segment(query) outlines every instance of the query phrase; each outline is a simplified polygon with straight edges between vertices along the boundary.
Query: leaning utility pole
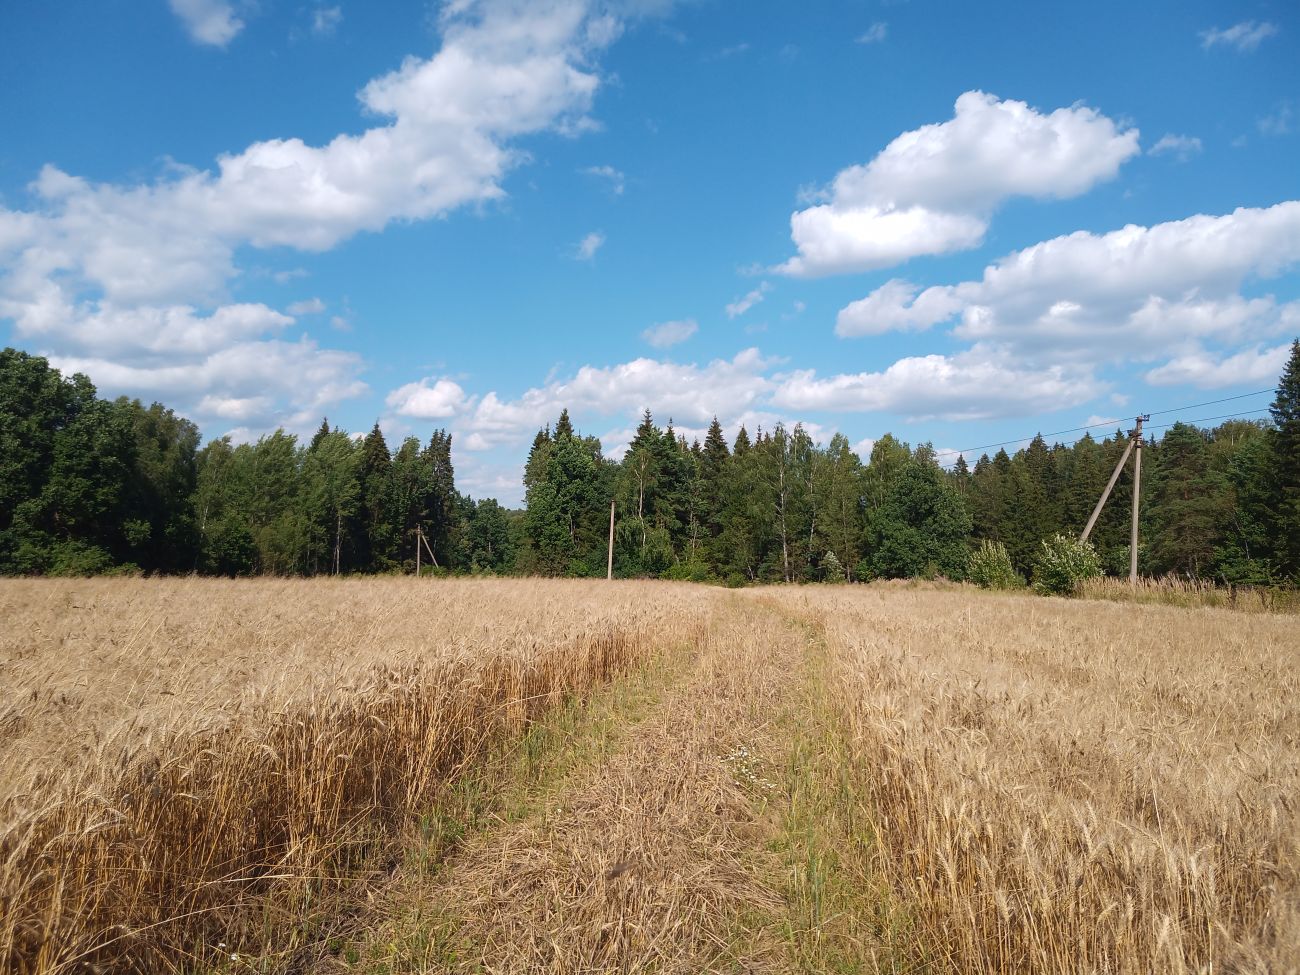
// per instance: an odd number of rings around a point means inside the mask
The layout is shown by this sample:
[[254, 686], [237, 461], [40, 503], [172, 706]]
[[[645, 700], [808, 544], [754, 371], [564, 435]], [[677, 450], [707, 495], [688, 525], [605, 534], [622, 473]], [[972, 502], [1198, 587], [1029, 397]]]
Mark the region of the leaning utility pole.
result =
[[1087, 541], [1089, 536], [1125, 465], [1133, 449], [1133, 441], [1131, 437], [1103, 492], [1092, 512], [1080, 536], [1080, 541]]
[[608, 542], [607, 575], [607, 580], [613, 580], [612, 572], [614, 541], [615, 509], [615, 501], [611, 499], [610, 516], [610, 522]]
[[1135, 586], [1138, 579], [1139, 510], [1140, 501], [1142, 435], [1142, 423], [1149, 418], [1149, 414], [1136, 417], [1136, 427], [1133, 435], [1134, 457], [1134, 474], [1130, 542], [1130, 584]]
[[422, 565], [421, 548], [426, 551], [432, 563], [435, 568], [440, 568], [435, 555], [424, 534], [421, 525], [417, 523], [416, 532], [416, 577], [420, 577]]
[[1151, 418], [1148, 414], [1135, 417], [1135, 429], [1131, 432], [1129, 441], [1085, 527], [1080, 536], [1081, 542], [1087, 540], [1130, 455], [1134, 454], [1134, 480], [1130, 542], [1130, 583], [1135, 584], [1137, 580], [1137, 553], [1138, 549], [1142, 432], [1142, 424]]

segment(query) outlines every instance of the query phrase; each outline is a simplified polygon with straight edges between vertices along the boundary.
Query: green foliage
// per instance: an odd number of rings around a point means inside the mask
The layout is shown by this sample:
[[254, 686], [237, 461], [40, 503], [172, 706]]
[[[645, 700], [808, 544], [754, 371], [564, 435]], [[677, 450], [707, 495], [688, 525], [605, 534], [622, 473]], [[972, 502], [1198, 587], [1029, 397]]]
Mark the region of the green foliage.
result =
[[984, 589], [1007, 590], [1023, 588], [1026, 580], [1015, 570], [1004, 544], [986, 539], [980, 542], [979, 548], [970, 555], [967, 573], [969, 580]]
[[676, 581], [685, 581], [701, 583], [715, 582], [716, 578], [712, 573], [708, 565], [700, 561], [685, 561], [675, 563], [663, 572], [660, 578]]
[[964, 578], [967, 564], [967, 541], [971, 528], [971, 520], [963, 498], [944, 482], [937, 466], [923, 461], [912, 461], [898, 473], [887, 493], [885, 503], [874, 523], [872, 569], [879, 577], [890, 578], [942, 575], [954, 580]]
[[1080, 581], [1102, 575], [1101, 560], [1092, 544], [1067, 535], [1058, 534], [1042, 541], [1039, 553], [1034, 565], [1034, 590], [1043, 595], [1072, 595]]
[[[360, 440], [324, 421], [305, 445], [283, 429], [238, 446], [223, 437], [202, 447], [195, 426], [159, 404], [100, 399], [86, 376], [64, 377], [41, 358], [7, 348], [0, 352], [0, 573], [200, 572], [233, 575], [412, 571], [419, 537], [426, 539], [441, 571], [604, 576], [611, 500], [616, 506], [614, 569], [619, 577], [661, 577], [748, 583], [968, 575], [983, 586], [1008, 586], [1035, 569], [1041, 587], [1062, 588], [1040, 539], [1079, 532], [1129, 439], [1123, 429], [1098, 442], [1087, 435], [1068, 448], [1039, 437], [1012, 455], [1003, 451], [941, 472], [929, 443], [913, 448], [886, 433], [874, 441], [866, 465], [840, 433], [823, 448], [801, 426], [739, 431], [730, 449], [717, 418], [694, 444], [646, 412], [619, 464], [605, 459], [598, 439], [578, 433], [567, 411], [535, 437], [524, 472], [525, 508], [509, 512], [492, 499], [475, 500], [456, 491], [451, 434], [436, 429], [425, 444], [410, 436], [391, 452], [378, 423]], [[1300, 581], [1300, 341], [1279, 381], [1270, 424], [1233, 419], [1210, 431], [1179, 424], [1144, 448], [1141, 571], [1228, 583], [1273, 585]], [[1091, 535], [1104, 569], [1126, 575], [1132, 474], [1123, 472]]]
[[1293, 582], [1300, 582], [1300, 339], [1293, 342], [1288, 362], [1279, 381], [1275, 398], [1270, 410], [1274, 426], [1270, 433], [1272, 497], [1274, 516], [1274, 562], [1278, 576]]

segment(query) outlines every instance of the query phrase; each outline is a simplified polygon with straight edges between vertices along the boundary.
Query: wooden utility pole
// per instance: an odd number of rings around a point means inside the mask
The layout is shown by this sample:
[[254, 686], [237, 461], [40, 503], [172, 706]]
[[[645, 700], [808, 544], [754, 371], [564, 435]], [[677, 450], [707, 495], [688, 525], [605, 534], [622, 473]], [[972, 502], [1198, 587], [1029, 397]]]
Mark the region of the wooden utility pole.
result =
[[422, 530], [421, 526], [417, 525], [416, 538], [416, 577], [418, 578], [421, 573], [421, 559], [422, 553], [421, 549], [422, 535]]
[[610, 514], [610, 520], [608, 542], [607, 571], [607, 580], [613, 580], [612, 572], [614, 541], [615, 507], [615, 501], [611, 499]]
[[1131, 437], [1106, 486], [1087, 522], [1080, 536], [1082, 542], [1087, 540], [1127, 461], [1133, 449], [1133, 440]]
[[1136, 585], [1138, 577], [1139, 514], [1140, 502], [1142, 435], [1142, 426], [1144, 421], [1149, 419], [1149, 415], [1143, 415], [1136, 418], [1136, 427], [1133, 434], [1132, 445], [1134, 449], [1134, 476], [1130, 541], [1130, 585]]
[[1134, 455], [1134, 474], [1130, 542], [1130, 584], [1137, 584], [1137, 564], [1139, 537], [1139, 523], [1142, 431], [1143, 423], [1151, 418], [1148, 414], [1135, 417], [1135, 427], [1130, 436], [1129, 441], [1085, 527], [1080, 536], [1081, 541], [1087, 540], [1116, 482], [1130, 455]]

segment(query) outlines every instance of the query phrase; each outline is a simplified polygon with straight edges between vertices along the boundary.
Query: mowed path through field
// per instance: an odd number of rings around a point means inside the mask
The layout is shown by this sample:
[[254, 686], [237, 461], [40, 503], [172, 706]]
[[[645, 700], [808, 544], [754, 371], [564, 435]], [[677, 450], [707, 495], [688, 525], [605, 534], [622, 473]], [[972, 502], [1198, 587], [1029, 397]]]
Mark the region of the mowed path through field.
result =
[[521, 581], [210, 582], [20, 583], [0, 588], [0, 610], [27, 624], [0, 637], [5, 684], [0, 711], [4, 827], [0, 840], [0, 967], [25, 972], [105, 971], [418, 972], [1294, 972], [1300, 964], [1300, 643], [1294, 617], [1069, 601], [920, 585], [789, 587], [732, 592], [690, 585]]
[[344, 954], [367, 971], [610, 972], [771, 972], [825, 970], [812, 960], [855, 960], [855, 970], [868, 961], [870, 946], [835, 940], [854, 927], [815, 917], [811, 885], [825, 884], [827, 834], [803, 819], [809, 811], [801, 782], [814, 773], [797, 748], [808, 736], [791, 732], [810, 714], [811, 632], [771, 606], [722, 593], [701, 652], [641, 680], [640, 692], [607, 712], [626, 731], [524, 799], [524, 812], [511, 821], [496, 817], [437, 870], [420, 856], [387, 893], [381, 912], [391, 916]]

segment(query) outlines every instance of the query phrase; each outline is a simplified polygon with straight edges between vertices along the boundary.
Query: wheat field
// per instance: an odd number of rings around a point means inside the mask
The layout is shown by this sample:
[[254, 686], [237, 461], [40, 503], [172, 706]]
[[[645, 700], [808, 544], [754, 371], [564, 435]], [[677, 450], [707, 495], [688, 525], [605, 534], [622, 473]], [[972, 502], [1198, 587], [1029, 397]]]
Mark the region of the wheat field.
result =
[[0, 970], [19, 972], [786, 972], [1293, 972], [1300, 964], [1300, 633], [1293, 616], [1226, 609], [1051, 599], [921, 585], [779, 587], [732, 592], [687, 584], [519, 580], [117, 580], [0, 582]]

